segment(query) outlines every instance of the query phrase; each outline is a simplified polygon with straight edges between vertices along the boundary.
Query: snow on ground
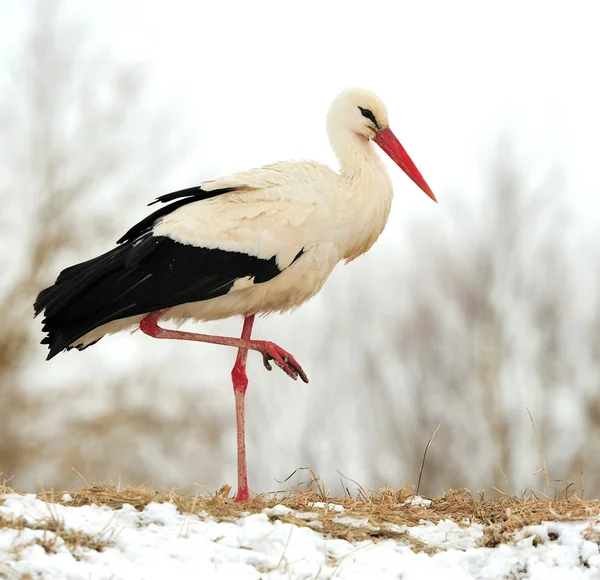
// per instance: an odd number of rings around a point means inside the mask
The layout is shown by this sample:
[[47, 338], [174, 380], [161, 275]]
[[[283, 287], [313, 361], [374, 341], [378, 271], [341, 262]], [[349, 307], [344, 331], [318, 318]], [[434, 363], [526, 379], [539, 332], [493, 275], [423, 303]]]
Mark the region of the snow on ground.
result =
[[[76, 579], [207, 579], [400, 579], [482, 579], [517, 578], [543, 579], [600, 578], [600, 521], [554, 522], [526, 528], [514, 534], [512, 541], [493, 548], [477, 547], [484, 531], [481, 525], [461, 527], [450, 521], [405, 528], [407, 540], [364, 541], [353, 543], [339, 539], [328, 539], [319, 532], [319, 510], [334, 510], [338, 523], [355, 526], [368, 524], [344, 515], [342, 507], [335, 504], [312, 504], [310, 513], [297, 513], [282, 505], [231, 521], [218, 521], [204, 512], [196, 516], [180, 514], [172, 503], [151, 503], [141, 512], [126, 503], [119, 509], [90, 505], [79, 507], [47, 503], [32, 495], [7, 494], [0, 497], [0, 577], [11, 578]], [[84, 537], [110, 544], [99, 551], [69, 540], [63, 530], [84, 532]], [[296, 526], [276, 519], [290, 514], [306, 521], [311, 527]], [[56, 533], [41, 529], [48, 520], [63, 527]], [[414, 548], [424, 542], [431, 555]], [[22, 530], [10, 527], [13, 520], [21, 521]]]

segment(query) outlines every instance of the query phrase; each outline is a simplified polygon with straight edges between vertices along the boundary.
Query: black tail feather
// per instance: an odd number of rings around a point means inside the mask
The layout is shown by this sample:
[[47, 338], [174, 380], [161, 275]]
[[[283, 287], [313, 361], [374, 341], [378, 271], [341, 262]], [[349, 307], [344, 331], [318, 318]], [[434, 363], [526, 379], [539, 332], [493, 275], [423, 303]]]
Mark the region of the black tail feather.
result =
[[124, 246], [120, 246], [98, 257], [68, 268], [61, 272], [54, 285], [41, 291], [34, 304], [34, 312], [37, 317], [43, 310], [45, 314], [42, 330], [47, 334], [40, 343], [50, 345], [47, 361], [66, 348], [73, 342], [103, 323], [92, 308], [82, 312], [78, 307], [82, 295], [89, 295], [90, 291], [103, 286], [102, 281], [109, 275], [123, 265], [128, 248]]
[[54, 285], [40, 292], [34, 305], [35, 316], [44, 311], [43, 330], [47, 335], [42, 342], [49, 345], [48, 360], [93, 330], [109, 322], [155, 311], [186, 303], [206, 300], [227, 294], [237, 279], [251, 277], [255, 283], [266, 282], [281, 273], [276, 258], [263, 259], [243, 253], [205, 248], [177, 242], [169, 237], [148, 234], [119, 246], [100, 256], [64, 270], [58, 277]]

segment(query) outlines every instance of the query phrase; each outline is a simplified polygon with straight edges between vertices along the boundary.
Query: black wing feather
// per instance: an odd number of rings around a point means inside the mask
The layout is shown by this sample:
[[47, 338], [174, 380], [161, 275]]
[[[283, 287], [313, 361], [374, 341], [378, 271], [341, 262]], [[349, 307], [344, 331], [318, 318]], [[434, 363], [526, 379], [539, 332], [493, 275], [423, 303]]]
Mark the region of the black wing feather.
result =
[[119, 244], [131, 241], [150, 231], [157, 220], [162, 217], [185, 205], [193, 202], [207, 199], [241, 189], [238, 187], [230, 187], [206, 192], [197, 186], [160, 196], [148, 205], [152, 205], [159, 202], [166, 203], [174, 200], [178, 200], [166, 206], [162, 207], [145, 218], [128, 230], [117, 242]]
[[34, 306], [36, 315], [45, 310], [43, 329], [48, 335], [42, 342], [50, 345], [49, 359], [92, 330], [111, 321], [171, 307], [185, 303], [205, 300], [226, 294], [238, 278], [253, 277], [255, 283], [265, 282], [280, 274], [275, 257], [263, 259], [238, 252], [202, 248], [177, 242], [168, 237], [146, 234], [142, 239], [122, 245], [103, 255], [63, 271], [53, 286], [41, 292]]

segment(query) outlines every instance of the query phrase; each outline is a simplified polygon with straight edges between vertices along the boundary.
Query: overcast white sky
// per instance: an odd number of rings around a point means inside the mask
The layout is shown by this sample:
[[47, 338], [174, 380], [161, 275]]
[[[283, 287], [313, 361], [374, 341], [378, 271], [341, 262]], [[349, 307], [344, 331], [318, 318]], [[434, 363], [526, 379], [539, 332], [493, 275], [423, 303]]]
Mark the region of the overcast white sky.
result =
[[[112, 59], [146, 63], [155, 98], [176, 105], [183, 120], [193, 131], [198, 150], [196, 166], [172, 177], [174, 189], [197, 180], [282, 159], [304, 157], [334, 163], [324, 132], [324, 117], [331, 98], [348, 85], [362, 85], [377, 91], [389, 107], [391, 125], [443, 204], [437, 208], [395, 168], [391, 170], [398, 194], [394, 212], [443, 212], [444, 197], [450, 190], [476, 196], [496, 137], [503, 132], [514, 133], [524, 159], [529, 160], [533, 182], [556, 162], [566, 167], [571, 201], [582, 216], [589, 216], [589, 203], [599, 210], [597, 176], [600, 153], [600, 65], [600, 3], [593, 1], [371, 1], [367, 2], [308, 0], [293, 2], [269, 1], [113, 0], [91, 3], [66, 0], [70, 10], [91, 22], [100, 43], [106, 47]], [[4, 0], [3, 14], [11, 14], [0, 23], [0, 50], [17, 44], [26, 4]]]

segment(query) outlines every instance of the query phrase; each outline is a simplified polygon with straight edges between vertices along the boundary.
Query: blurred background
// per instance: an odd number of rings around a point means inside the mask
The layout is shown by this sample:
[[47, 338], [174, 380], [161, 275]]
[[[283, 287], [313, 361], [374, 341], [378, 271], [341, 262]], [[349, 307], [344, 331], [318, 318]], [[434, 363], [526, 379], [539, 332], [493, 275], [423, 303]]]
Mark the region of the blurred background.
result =
[[[70, 352], [46, 363], [39, 320], [32, 320], [32, 302], [63, 268], [107, 250], [127, 228], [147, 214], [146, 204], [158, 196], [222, 174], [288, 158], [310, 158], [336, 165], [323, 128], [329, 102], [346, 86], [363, 85], [375, 90], [389, 106], [391, 125], [440, 200], [435, 206], [395, 166], [389, 168], [397, 191], [388, 227], [372, 251], [347, 267], [339, 266], [319, 296], [293, 314], [258, 320], [255, 336], [273, 340], [296, 355], [312, 381], [297, 385], [277, 370], [266, 374], [257, 355], [250, 354], [247, 420], [250, 484], [256, 492], [287, 488], [308, 478], [306, 470], [279, 484], [298, 467], [310, 467], [335, 494], [343, 491], [339, 472], [368, 488], [386, 482], [395, 486], [416, 482], [425, 445], [437, 426], [443, 423], [428, 453], [421, 491], [433, 495], [452, 487], [520, 492], [544, 486], [540, 455], [527, 410], [532, 413], [544, 448], [550, 477], [559, 490], [584, 472], [586, 497], [600, 494], [600, 191], [597, 175], [600, 155], [599, 6], [596, 1], [554, 2], [313, 1], [293, 2], [106, 0], [102, 2], [0, 0], [0, 271], [0, 474], [18, 488], [34, 491], [41, 484], [63, 488], [97, 480], [214, 491], [226, 482], [235, 486], [235, 420], [230, 374], [236, 351], [216, 346], [155, 341], [138, 333], [109, 337], [84, 352]], [[238, 335], [241, 320], [202, 325], [202, 331]]]

